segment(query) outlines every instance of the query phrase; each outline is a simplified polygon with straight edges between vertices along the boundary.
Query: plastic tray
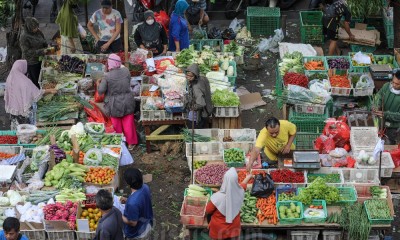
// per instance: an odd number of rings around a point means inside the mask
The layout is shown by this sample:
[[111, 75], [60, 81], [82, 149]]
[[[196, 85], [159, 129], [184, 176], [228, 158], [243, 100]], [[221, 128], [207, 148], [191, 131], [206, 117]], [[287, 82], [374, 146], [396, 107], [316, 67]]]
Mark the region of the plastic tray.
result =
[[[390, 225], [392, 223], [393, 219], [393, 217], [386, 219], [373, 219], [367, 206], [367, 202], [373, 200], [367, 200], [364, 202], [364, 206], [366, 210], [369, 222], [374, 225], [377, 224], [388, 224]], [[383, 199], [380, 201], [385, 201], [385, 202], [387, 201]], [[377, 200], [379, 199], [374, 199], [374, 201]]]
[[[205, 156], [209, 157], [216, 156], [221, 156], [223, 152], [222, 151], [222, 144], [219, 142], [199, 142], [197, 143], [193, 143], [194, 144], [193, 155], [196, 156]], [[187, 143], [186, 144], [186, 157], [191, 157], [192, 155], [192, 143]]]
[[300, 14], [300, 27], [301, 39], [302, 43], [309, 44], [316, 44], [318, 45], [323, 44], [324, 38], [323, 32], [322, 17], [322, 12], [320, 11], [301, 11]]
[[[324, 217], [306, 217], [304, 214], [303, 218], [303, 221], [307, 223], [324, 223], [326, 219], [328, 214], [327, 213], [326, 201], [324, 200], [313, 200], [311, 204], [312, 205], [317, 206], [321, 206], [324, 208], [322, 209], [324, 212]], [[309, 206], [304, 204], [303, 205], [303, 214]]]
[[[382, 153], [381, 172], [381, 177], [386, 177], [390, 178], [392, 175], [393, 170], [395, 167], [395, 165], [391, 156], [390, 153], [386, 152], [384, 152]], [[377, 164], [371, 165], [367, 165], [361, 164], [357, 162], [355, 166], [359, 169], [375, 169], [379, 171], [379, 158], [376, 163]]]
[[293, 162], [296, 163], [319, 163], [320, 161], [319, 157], [319, 153], [317, 151], [305, 152], [296, 152], [296, 150], [293, 154]]
[[322, 168], [318, 169], [320, 170], [312, 171], [307, 171], [307, 184], [312, 183], [308, 181], [308, 176], [313, 175], [319, 176], [320, 175], [335, 174], [339, 174], [339, 182], [333, 183], [327, 183], [327, 185], [330, 185], [339, 187], [343, 185], [344, 181], [343, 174], [341, 170], [336, 168], [326, 167]]
[[[186, 196], [184, 198], [180, 213], [181, 221], [182, 225], [203, 225], [205, 214], [206, 206], [208, 201], [208, 197], [192, 197]], [[188, 206], [204, 207], [203, 213], [201, 216], [189, 215], [185, 213]]]
[[[295, 201], [278, 201], [276, 204], [277, 213], [278, 215], [278, 219], [280, 224], [301, 224], [303, 217], [303, 207], [301, 202]], [[293, 203], [297, 206], [300, 206], [300, 217], [298, 218], [294, 218], [290, 219], [286, 218], [285, 219], [281, 218], [279, 208], [281, 206], [285, 206], [290, 207], [290, 204]]]
[[363, 184], [379, 185], [380, 181], [378, 177], [378, 170], [376, 169], [342, 169], [344, 180], [344, 185], [347, 186], [354, 186], [359, 184]]

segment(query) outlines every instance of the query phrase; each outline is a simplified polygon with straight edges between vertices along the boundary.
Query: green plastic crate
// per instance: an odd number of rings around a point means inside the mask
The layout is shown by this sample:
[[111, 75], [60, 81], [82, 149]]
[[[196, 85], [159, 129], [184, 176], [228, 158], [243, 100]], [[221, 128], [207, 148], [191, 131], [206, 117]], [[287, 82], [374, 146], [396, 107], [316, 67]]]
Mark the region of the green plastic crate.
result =
[[351, 60], [349, 56], [327, 56], [325, 57], [327, 65], [329, 69], [334, 69], [330, 67], [329, 62], [333, 59], [337, 59], [339, 58], [344, 59], [349, 63], [348, 65], [348, 69], [352, 68], [351, 67], [351, 63], [350, 65]]
[[320, 133], [313, 133], [301, 132], [297, 132], [296, 135], [294, 143], [296, 147], [296, 150], [314, 150], [314, 142], [320, 135]]
[[359, 52], [359, 51], [367, 53], [372, 53], [377, 49], [376, 46], [369, 46], [353, 44], [350, 44], [351, 51], [354, 52]]
[[280, 27], [280, 18], [281, 14], [280, 12], [280, 8], [258, 7], [251, 6], [247, 8], [247, 13], [246, 20], [247, 30], [251, 32], [252, 37], [259, 36], [267, 36], [274, 35], [274, 30], [281, 28]]
[[245, 160], [246, 158], [245, 153], [242, 149], [238, 148], [229, 148], [231, 149], [235, 149], [241, 151], [243, 154], [243, 161], [241, 162], [229, 162], [229, 163], [225, 161], [225, 151], [229, 150], [230, 149], [225, 149], [223, 153], [223, 160], [226, 165], [230, 168], [231, 167], [235, 167], [235, 168], [239, 167], [243, 167], [245, 164]]
[[304, 68], [305, 70], [305, 74], [307, 75], [316, 73], [327, 74], [328, 72], [328, 66], [326, 60], [326, 58], [321, 56], [315, 56], [313, 57], [303, 57], [303, 66], [305, 66], [306, 63], [310, 61], [321, 61], [323, 62], [324, 70], [307, 70]]
[[199, 51], [203, 50], [202, 49], [202, 40], [198, 39], [193, 39], [191, 40], [190, 41], [190, 45], [192, 45], [194, 49], [194, 50]]
[[387, 18], [384, 18], [384, 25], [385, 32], [387, 36], [394, 36], [394, 31], [393, 22], [391, 22], [387, 20], [385, 20]]
[[[369, 211], [367, 206], [368, 202], [372, 201], [379, 200], [383, 201], [387, 203], [387, 200], [385, 199], [375, 199], [373, 200], [368, 200], [364, 201], [364, 206], [366, 210], [369, 222], [373, 225], [386, 224], [391, 224], [393, 220], [393, 217], [392, 217], [389, 219], [373, 219], [371, 216], [370, 211]], [[389, 211], [390, 209], [388, 205]]]
[[[214, 192], [210, 189], [212, 188], [204, 187], [204, 188], [209, 195], [209, 200], [212, 195], [213, 193]], [[187, 195], [187, 193], [189, 188], [185, 188], [184, 193], [185, 198]]]
[[284, 89], [282, 76], [280, 74], [278, 64], [279, 64], [279, 60], [277, 60], [276, 68], [276, 78], [275, 89], [275, 93], [277, 96], [277, 105], [279, 109], [282, 109], [284, 101], [283, 100], [283, 91]]
[[[363, 66], [354, 66], [353, 63], [352, 58], [352, 54], [356, 54], [358, 52], [349, 52], [350, 64], [351, 68], [351, 72], [358, 72], [360, 73], [369, 72], [369, 65]], [[372, 62], [373, 64], [374, 55], [371, 53], [363, 52], [363, 53], [368, 55], [372, 57]]]
[[356, 202], [357, 200], [357, 195], [356, 191], [354, 187], [337, 187], [339, 191], [340, 199], [344, 199], [343, 198], [346, 200], [340, 200], [335, 204], [341, 205], [348, 204], [352, 204]]
[[200, 39], [202, 40], [196, 39], [192, 39], [191, 41], [190, 39], [190, 44], [193, 45], [194, 49], [198, 51], [199, 51], [203, 50], [205, 46], [210, 46], [210, 47], [213, 51], [222, 52], [223, 52], [224, 47], [223, 40], [221, 39]]
[[[364, 23], [364, 18], [351, 18], [350, 24], [350, 28], [354, 28], [356, 23]], [[344, 17], [341, 19], [344, 20]]]
[[[16, 131], [8, 130], [4, 130], [6, 131], [0, 131], [0, 136], [16, 136]], [[16, 146], [19, 144], [0, 144], [0, 146]]]
[[394, 36], [388, 36], [386, 37], [387, 41], [387, 47], [391, 49], [395, 48], [394, 47]]
[[323, 13], [320, 11], [300, 11], [300, 25], [301, 39], [302, 43], [309, 44], [323, 44], [324, 40], [323, 28], [322, 19]]
[[[303, 217], [303, 207], [301, 202], [295, 201], [278, 201], [276, 205], [276, 207], [278, 215], [278, 219], [280, 224], [301, 224]], [[290, 207], [290, 204], [293, 203], [297, 206], [300, 206], [300, 217], [298, 218], [290, 218], [292, 219], [285, 218], [281, 218], [281, 213], [280, 215], [279, 207], [282, 206]]]
[[380, 14], [380, 16], [373, 17], [369, 16], [366, 18], [365, 19], [365, 23], [369, 26], [379, 29], [381, 29], [383, 26], [383, 17], [381, 16], [381, 12], [380, 12], [376, 14]]
[[385, 57], [390, 58], [391, 56], [392, 60], [392, 61], [387, 64], [391, 64], [393, 67], [391, 68], [398, 68], [398, 65], [396, 59], [393, 55], [374, 55], [374, 63], [377, 64], [378, 64], [379, 61]]
[[289, 121], [292, 123], [296, 125], [297, 131], [302, 132], [318, 133], [322, 133], [323, 130], [325, 126], [325, 120], [316, 120], [312, 119], [306, 120], [291, 120], [289, 117]]
[[321, 206], [323, 207], [322, 209], [324, 212], [325, 217], [306, 217], [304, 214], [304, 213], [309, 206], [305, 206], [307, 205], [303, 204], [303, 221], [307, 223], [324, 223], [326, 220], [327, 216], [327, 212], [326, 201], [324, 200], [313, 200], [311, 205], [317, 206]]
[[289, 113], [289, 119], [292, 120], [306, 120], [313, 121], [317, 120], [324, 121], [329, 117], [328, 111], [326, 111], [325, 109], [324, 114], [313, 114], [303, 113], [299, 113], [290, 108]]

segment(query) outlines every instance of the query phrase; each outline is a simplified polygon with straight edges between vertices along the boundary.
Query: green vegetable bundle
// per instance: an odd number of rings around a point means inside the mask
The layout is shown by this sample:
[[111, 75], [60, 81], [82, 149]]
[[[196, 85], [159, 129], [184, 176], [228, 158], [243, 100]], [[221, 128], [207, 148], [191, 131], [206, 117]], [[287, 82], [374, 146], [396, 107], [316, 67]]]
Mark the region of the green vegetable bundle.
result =
[[176, 62], [178, 67], [187, 67], [196, 62], [196, 61], [198, 57], [197, 51], [194, 50], [192, 45], [190, 47], [181, 51], [176, 57]]
[[363, 208], [362, 204], [358, 203], [351, 205], [349, 205], [342, 209], [338, 221], [345, 231], [347, 231], [349, 239], [356, 240], [368, 240], [369, 234], [371, 230], [371, 225], [368, 220], [366, 212]]
[[230, 43], [224, 46], [224, 52], [227, 52], [234, 53], [235, 56], [243, 56], [244, 52], [244, 47], [239, 45], [234, 41], [231, 41]]
[[119, 163], [119, 159], [116, 157], [112, 156], [109, 154], [103, 154], [102, 156], [102, 160], [100, 164], [100, 166], [108, 166], [113, 168], [114, 169], [118, 169]]
[[[208, 142], [212, 141], [212, 138], [198, 134], [194, 133], [196, 134], [193, 134], [193, 138], [194, 142]], [[187, 142], [192, 142], [192, 132], [191, 130], [187, 128], [183, 128], [182, 130], [182, 134], [184, 137], [184, 141]]]
[[382, 219], [380, 220], [392, 219], [391, 212], [387, 202], [387, 200], [381, 199], [374, 199], [370, 200], [366, 200], [365, 202], [365, 206], [367, 211], [368, 212], [371, 219]]
[[300, 191], [298, 195], [294, 199], [298, 201], [300, 201], [307, 205], [311, 205], [313, 199], [324, 200], [328, 203], [326, 204], [331, 204], [336, 202], [340, 200], [339, 190], [336, 187], [330, 186], [329, 187], [321, 177], [318, 177], [308, 186]]
[[212, 95], [212, 102], [214, 106], [230, 107], [234, 107], [239, 106], [240, 102], [239, 98], [236, 93], [229, 90], [228, 89], [220, 90], [217, 89]]
[[348, 7], [350, 11], [353, 18], [361, 18], [379, 15], [380, 16], [382, 8], [383, 8], [381, 0], [358, 1], [356, 0], [347, 0]]
[[258, 223], [258, 221], [256, 215], [258, 210], [256, 206], [257, 200], [257, 198], [252, 196], [251, 195], [249, 191], [246, 191], [245, 194], [244, 200], [241, 209], [241, 222], [248, 223]]
[[303, 54], [299, 52], [296, 51], [292, 53], [286, 53], [282, 59], [282, 62], [279, 63], [279, 71], [281, 76], [283, 76], [288, 72], [300, 73], [304, 73], [303, 62]]

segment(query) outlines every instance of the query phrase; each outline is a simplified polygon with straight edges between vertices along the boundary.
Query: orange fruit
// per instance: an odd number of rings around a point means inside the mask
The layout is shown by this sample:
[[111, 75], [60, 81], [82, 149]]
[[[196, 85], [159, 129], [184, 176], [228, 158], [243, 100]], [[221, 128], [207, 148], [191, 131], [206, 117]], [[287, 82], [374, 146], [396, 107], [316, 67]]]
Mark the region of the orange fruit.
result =
[[91, 213], [93, 212], [93, 208], [88, 208], [88, 212]]

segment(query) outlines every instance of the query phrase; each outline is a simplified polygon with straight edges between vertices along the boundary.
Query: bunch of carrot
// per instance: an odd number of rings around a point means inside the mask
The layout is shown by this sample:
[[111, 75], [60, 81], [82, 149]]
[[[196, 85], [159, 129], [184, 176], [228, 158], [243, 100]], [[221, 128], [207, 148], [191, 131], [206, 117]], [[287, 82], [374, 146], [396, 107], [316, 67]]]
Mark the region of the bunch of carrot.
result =
[[275, 192], [274, 192], [267, 198], [260, 198], [257, 200], [256, 207], [259, 209], [257, 214], [257, 218], [260, 224], [265, 220], [267, 220], [267, 223], [276, 225], [278, 221], [278, 218], [276, 210], [276, 201]]
[[304, 64], [305, 69], [308, 70], [325, 70], [324, 63], [323, 61], [315, 60], [313, 61], [309, 61]]
[[333, 75], [335, 76], [330, 76], [329, 79], [332, 87], [337, 87], [348, 88], [352, 87], [350, 85], [350, 82], [345, 74], [344, 76], [338, 75]]
[[7, 159], [15, 156], [18, 154], [11, 154], [3, 152], [0, 152], [0, 160], [5, 159]]

